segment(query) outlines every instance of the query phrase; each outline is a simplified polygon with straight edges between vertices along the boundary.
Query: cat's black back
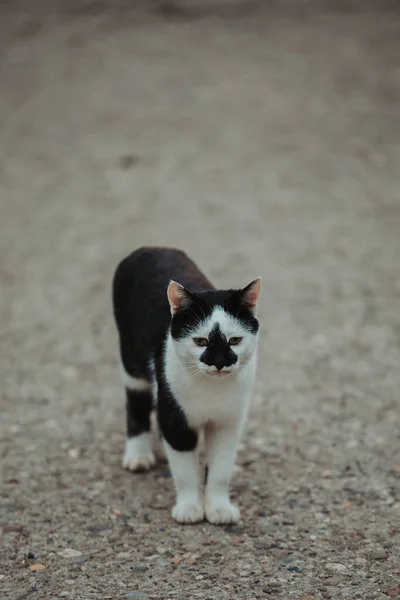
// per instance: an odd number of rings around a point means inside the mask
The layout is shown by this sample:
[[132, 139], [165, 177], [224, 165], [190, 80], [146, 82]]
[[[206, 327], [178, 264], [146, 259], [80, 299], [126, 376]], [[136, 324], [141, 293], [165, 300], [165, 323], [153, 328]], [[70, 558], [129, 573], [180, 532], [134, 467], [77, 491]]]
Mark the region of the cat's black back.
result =
[[189, 290], [202, 292], [213, 290], [214, 287], [191, 259], [182, 251], [170, 248], [144, 247], [135, 251], [121, 261], [116, 270], [113, 281], [113, 301], [114, 315], [119, 333], [122, 362], [126, 372], [133, 377], [151, 379], [150, 365], [151, 359], [158, 351], [165, 337], [172, 318], [167, 297], [167, 288], [170, 280], [175, 280]]

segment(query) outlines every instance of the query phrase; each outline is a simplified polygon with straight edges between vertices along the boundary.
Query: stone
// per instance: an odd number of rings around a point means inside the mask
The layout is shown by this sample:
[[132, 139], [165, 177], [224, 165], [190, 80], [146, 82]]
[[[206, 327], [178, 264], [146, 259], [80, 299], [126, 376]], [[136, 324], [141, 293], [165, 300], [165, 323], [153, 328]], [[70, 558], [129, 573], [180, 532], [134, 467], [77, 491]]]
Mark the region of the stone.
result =
[[381, 549], [376, 550], [372, 551], [368, 554], [368, 558], [371, 560], [384, 560], [388, 558], [388, 554], [385, 550]]
[[290, 564], [296, 562], [296, 557], [292, 556], [286, 556], [281, 559], [282, 564]]
[[339, 575], [335, 575], [325, 580], [325, 583], [330, 586], [336, 586], [340, 584], [343, 580], [343, 579], [344, 578]]
[[65, 548], [65, 549], [57, 553], [60, 557], [67, 558], [75, 558], [81, 556], [82, 556], [82, 552], [79, 551], [71, 548]]
[[162, 567], [166, 567], [170, 565], [170, 561], [166, 560], [158, 560], [157, 563], [158, 566]]
[[75, 558], [74, 563], [77, 564], [83, 564], [89, 560], [89, 557], [87, 556], [82, 556]]
[[300, 573], [304, 570], [298, 565], [289, 565], [288, 567], [288, 571], [299, 573]]
[[347, 567], [344, 565], [340, 563], [328, 563], [325, 565], [326, 569], [337, 572], [343, 572], [347, 570]]
[[33, 572], [36, 572], [45, 570], [47, 567], [41, 563], [35, 563], [30, 566], [30, 570]]
[[279, 582], [271, 582], [267, 584], [266, 588], [263, 588], [263, 591], [268, 593], [269, 591], [274, 590], [280, 590], [282, 586], [283, 585]]

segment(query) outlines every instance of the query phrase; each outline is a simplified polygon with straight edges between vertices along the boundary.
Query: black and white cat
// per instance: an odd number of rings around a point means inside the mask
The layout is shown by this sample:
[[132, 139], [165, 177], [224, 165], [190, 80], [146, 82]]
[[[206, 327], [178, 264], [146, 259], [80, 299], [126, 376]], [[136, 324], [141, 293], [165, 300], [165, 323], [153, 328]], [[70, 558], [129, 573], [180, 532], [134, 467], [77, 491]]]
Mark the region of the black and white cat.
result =
[[[114, 315], [119, 333], [122, 372], [127, 398], [127, 437], [122, 466], [132, 471], [148, 470], [155, 462], [150, 439], [150, 417], [152, 409], [156, 408], [157, 416], [176, 490], [176, 503], [172, 511], [173, 518], [180, 523], [193, 523], [205, 519], [216, 524], [238, 522], [241, 512], [230, 502], [229, 486], [239, 439], [245, 420], [255, 374], [259, 324], [255, 314], [261, 285], [260, 277], [241, 290], [217, 290], [183, 251], [174, 249], [149, 247], [136, 250], [118, 265], [113, 282]], [[199, 433], [204, 433], [208, 473], [203, 500], [198, 452]]]

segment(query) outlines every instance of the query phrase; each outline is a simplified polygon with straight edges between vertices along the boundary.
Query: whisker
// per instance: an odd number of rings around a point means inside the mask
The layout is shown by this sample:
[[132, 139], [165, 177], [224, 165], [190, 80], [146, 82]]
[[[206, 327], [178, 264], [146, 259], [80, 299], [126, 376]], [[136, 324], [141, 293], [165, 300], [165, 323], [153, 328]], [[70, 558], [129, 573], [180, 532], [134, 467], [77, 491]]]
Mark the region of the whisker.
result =
[[181, 380], [181, 384], [183, 385], [188, 383], [190, 381], [195, 381], [200, 378], [201, 372], [200, 370], [196, 370], [195, 372], [189, 373], [186, 377]]

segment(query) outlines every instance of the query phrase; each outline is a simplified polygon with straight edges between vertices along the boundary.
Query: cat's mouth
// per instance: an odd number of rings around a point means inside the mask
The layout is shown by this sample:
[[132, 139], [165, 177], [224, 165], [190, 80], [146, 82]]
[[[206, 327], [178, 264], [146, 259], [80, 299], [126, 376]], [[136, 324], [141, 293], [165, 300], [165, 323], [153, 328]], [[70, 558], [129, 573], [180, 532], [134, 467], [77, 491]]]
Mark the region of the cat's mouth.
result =
[[210, 376], [218, 378], [225, 377], [231, 373], [231, 370], [221, 370], [215, 369], [217, 370], [207, 371]]

